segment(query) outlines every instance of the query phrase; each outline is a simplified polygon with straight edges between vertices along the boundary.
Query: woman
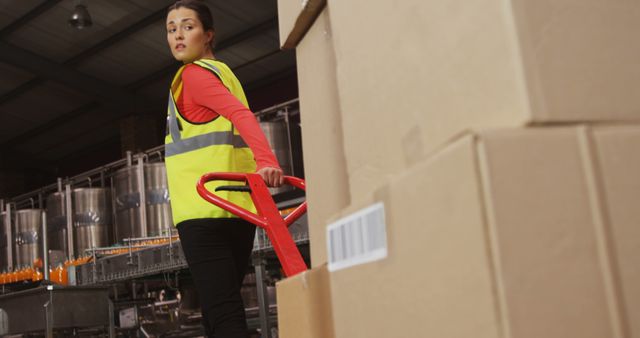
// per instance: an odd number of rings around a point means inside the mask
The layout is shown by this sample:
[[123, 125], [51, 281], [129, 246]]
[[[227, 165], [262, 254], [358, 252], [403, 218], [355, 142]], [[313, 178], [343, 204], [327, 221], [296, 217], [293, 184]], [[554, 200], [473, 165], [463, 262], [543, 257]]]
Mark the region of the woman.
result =
[[[208, 337], [248, 337], [244, 308], [240, 293], [240, 288], [252, 250], [255, 226], [203, 200], [196, 192], [195, 185], [199, 177], [208, 172], [258, 172], [269, 186], [275, 187], [283, 184], [283, 173], [268, 143], [247, 103], [242, 87], [228, 66], [214, 58], [212, 47], [215, 34], [212, 16], [208, 8], [202, 1], [182, 0], [169, 7], [166, 23], [168, 44], [174, 57], [184, 63], [175, 76], [170, 89], [168, 113], [168, 132], [165, 140], [166, 162], [173, 218], [177, 227], [187, 262], [200, 298], [204, 324]], [[249, 210], [255, 210], [248, 193], [221, 191], [218, 195]], [[206, 185], [212, 192], [216, 186], [242, 183], [218, 181]]]

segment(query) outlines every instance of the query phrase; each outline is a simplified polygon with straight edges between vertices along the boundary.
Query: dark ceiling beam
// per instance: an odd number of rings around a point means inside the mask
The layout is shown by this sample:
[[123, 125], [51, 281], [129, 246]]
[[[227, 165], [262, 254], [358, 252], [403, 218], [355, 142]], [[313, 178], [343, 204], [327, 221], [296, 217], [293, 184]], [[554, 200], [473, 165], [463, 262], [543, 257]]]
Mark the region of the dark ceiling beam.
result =
[[97, 79], [84, 74], [72, 68], [48, 59], [9, 43], [0, 40], [0, 48], [3, 52], [0, 55], [0, 62], [8, 63], [23, 69], [42, 78], [60, 83], [68, 87], [89, 95], [95, 98], [105, 104], [112, 106], [118, 103], [129, 103], [134, 101], [134, 96], [128, 91], [120, 87], [114, 86]]
[[279, 48], [277, 49], [272, 51], [264, 54], [254, 59], [250, 60], [246, 62], [233, 67], [232, 68], [234, 72], [238, 72], [247, 67], [257, 63], [274, 55], [279, 54], [283, 52], [284, 51]]
[[216, 43], [214, 49], [219, 51], [228, 47], [242, 42], [252, 38], [264, 32], [278, 27], [278, 20], [276, 16], [261, 23], [251, 27], [246, 30], [236, 34], [223, 40], [218, 43]]
[[[154, 12], [132, 25], [127, 27], [74, 56], [62, 63], [65, 65], [72, 66], [77, 64], [113, 45], [121, 41], [125, 38], [163, 18], [166, 14], [166, 6], [163, 6], [162, 8]], [[42, 83], [43, 79], [39, 77], [36, 77], [32, 79], [0, 97], [0, 104], [15, 98], [36, 87]], [[173, 0], [166, 3], [167, 7]], [[54, 3], [58, 1], [50, 1]]]
[[[50, 143], [41, 149], [38, 149], [33, 155], [40, 158], [40, 155], [48, 153], [58, 147], [62, 145], [66, 145], [72, 143], [79, 138], [95, 133], [95, 129], [91, 128], [86, 129], [79, 130], [79, 132], [73, 135], [69, 135], [65, 137], [61, 138], [57, 138], [55, 141]], [[99, 124], [101, 129], [109, 127], [118, 126], [119, 118], [113, 118], [103, 122]]]
[[40, 78], [36, 77], [20, 85], [6, 94], [0, 95], [0, 105], [25, 93], [33, 89], [39, 85], [42, 81]]
[[60, 0], [43, 0], [42, 3], [31, 10], [1, 30], [0, 31], [0, 39], [4, 38], [22, 27], [27, 23], [50, 9], [62, 1]]
[[103, 40], [97, 44], [85, 50], [69, 59], [64, 62], [65, 65], [74, 65], [83, 61], [92, 56], [97, 54], [103, 50], [116, 44], [135, 33], [145, 28], [163, 18], [166, 16], [166, 7], [175, 1], [168, 1], [165, 6], [145, 17], [142, 20], [138, 21], [132, 25], [127, 27]]
[[98, 102], [92, 102], [82, 106], [55, 119], [54, 120], [32, 129], [26, 132], [3, 143], [0, 149], [10, 149], [22, 143], [49, 131], [56, 125], [60, 125], [66, 122], [76, 118], [100, 106]]
[[[125, 86], [128, 90], [136, 90], [161, 79], [170, 74], [174, 73], [179, 69], [180, 65], [176, 60], [172, 60], [160, 69], [148, 75]], [[166, 85], [169, 86], [169, 84]]]

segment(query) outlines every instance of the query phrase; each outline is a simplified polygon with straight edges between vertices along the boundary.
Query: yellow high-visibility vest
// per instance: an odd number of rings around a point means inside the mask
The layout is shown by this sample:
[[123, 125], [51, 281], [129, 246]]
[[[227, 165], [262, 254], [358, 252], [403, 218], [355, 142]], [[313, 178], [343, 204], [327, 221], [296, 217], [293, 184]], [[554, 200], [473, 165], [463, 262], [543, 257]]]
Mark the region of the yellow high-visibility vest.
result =
[[[173, 79], [168, 99], [167, 133], [165, 140], [165, 160], [172, 213], [174, 226], [188, 219], [215, 218], [231, 218], [236, 216], [202, 199], [196, 191], [196, 183], [203, 174], [211, 172], [238, 172], [251, 173], [256, 171], [254, 156], [230, 121], [221, 116], [207, 123], [197, 124], [188, 122], [178, 111], [176, 101], [182, 90], [182, 74], [186, 65], [180, 68]], [[227, 65], [219, 61], [208, 59], [202, 59], [192, 63], [210, 71], [218, 77], [229, 91], [248, 108], [246, 97], [239, 81]], [[256, 212], [249, 193], [221, 191], [215, 194], [250, 211]], [[205, 185], [211, 192], [218, 186], [225, 185], [242, 185], [242, 182], [216, 181]]]

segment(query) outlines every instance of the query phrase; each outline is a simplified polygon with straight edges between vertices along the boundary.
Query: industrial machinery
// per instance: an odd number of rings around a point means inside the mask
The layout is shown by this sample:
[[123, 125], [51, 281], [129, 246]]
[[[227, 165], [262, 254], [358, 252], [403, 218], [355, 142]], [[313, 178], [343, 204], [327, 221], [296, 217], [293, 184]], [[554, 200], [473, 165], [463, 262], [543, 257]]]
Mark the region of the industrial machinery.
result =
[[39, 240], [42, 226], [42, 209], [23, 209], [15, 211], [15, 218], [13, 226], [13, 230], [15, 241], [15, 260], [14, 267], [23, 268], [32, 267], [37, 261], [42, 260], [42, 242]]
[[147, 163], [139, 162], [139, 165], [129, 165], [117, 171], [114, 178], [115, 194], [116, 224], [115, 234], [116, 242], [121, 243], [128, 238], [151, 237], [160, 236], [169, 232], [173, 229], [165, 166], [163, 162]]
[[[124, 158], [72, 177], [60, 179], [55, 183], [0, 202], [0, 335], [11, 334], [79, 336], [142, 337], [191, 337], [204, 335], [198, 301], [177, 234], [173, 225], [163, 155], [163, 146], [135, 154], [128, 152]], [[284, 276], [272, 245], [265, 231], [259, 227], [256, 234], [252, 264], [243, 284], [241, 293], [245, 302], [248, 324], [255, 337], [277, 337], [275, 294], [274, 282]], [[278, 160], [286, 174], [299, 176], [303, 174], [297, 99], [256, 113]], [[277, 212], [286, 217], [304, 202], [304, 191], [289, 189], [270, 190], [275, 200]], [[304, 259], [308, 262], [308, 227], [305, 215], [289, 225], [289, 230]], [[25, 311], [35, 314], [39, 319], [30, 326]]]
[[72, 199], [74, 243], [76, 250], [76, 255], [81, 256], [85, 255], [88, 249], [107, 246], [112, 243], [112, 219], [110, 190], [106, 188], [78, 188], [73, 190]]
[[67, 212], [66, 209], [66, 198], [64, 192], [56, 192], [49, 195], [46, 200], [47, 223], [48, 225], [47, 232], [48, 230], [48, 246], [50, 250], [64, 253], [68, 252]]
[[13, 269], [13, 262], [14, 250], [12, 230], [11, 205], [7, 204], [1, 203], [0, 214], [0, 271], [4, 273]]

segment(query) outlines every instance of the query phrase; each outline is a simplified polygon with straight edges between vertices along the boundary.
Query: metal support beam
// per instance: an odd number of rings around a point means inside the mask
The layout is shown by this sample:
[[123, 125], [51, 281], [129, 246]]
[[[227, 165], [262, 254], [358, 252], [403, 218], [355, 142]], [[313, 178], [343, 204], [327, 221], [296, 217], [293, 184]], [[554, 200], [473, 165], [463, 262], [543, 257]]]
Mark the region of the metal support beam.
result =
[[257, 63], [274, 55], [279, 54], [283, 52], [281, 49], [277, 49], [262, 55], [254, 59], [248, 61], [239, 65], [232, 67], [234, 72], [235, 73], [236, 73], [244, 68]]
[[42, 83], [42, 79], [38, 78], [39, 77], [35, 77], [30, 80], [22, 84], [10, 91], [0, 96], [0, 104], [15, 98], [33, 89]]
[[260, 321], [261, 337], [267, 338], [271, 337], [269, 317], [269, 302], [266, 284], [265, 285], [266, 275], [264, 258], [259, 255], [257, 255], [252, 258], [255, 271], [256, 279], [257, 296], [258, 300], [259, 314]]
[[0, 32], [0, 40], [22, 27], [27, 23], [45, 12], [51, 8], [57, 5], [62, 0], [45, 0], [47, 1], [42, 1], [42, 3], [34, 8], [30, 11], [19, 18], [15, 21], [3, 28]]
[[214, 50], [220, 51], [234, 45], [247, 40], [267, 31], [278, 27], [278, 21], [277, 17], [273, 17], [261, 23], [251, 27], [244, 31], [238, 33], [219, 42], [215, 44]]
[[37, 127], [30, 130], [22, 134], [3, 143], [0, 149], [5, 149], [10, 148], [29, 140], [32, 138], [52, 130], [56, 126], [76, 118], [100, 106], [98, 102], [91, 102], [76, 109]]
[[72, 68], [40, 56], [32, 52], [6, 42], [0, 40], [0, 48], [3, 52], [0, 55], [0, 61], [9, 64], [19, 67], [42, 78], [57, 82], [93, 97], [104, 104], [111, 106], [119, 106], [124, 103], [127, 104], [133, 102], [135, 97], [127, 90], [114, 86], [92, 77], [84, 74]]

